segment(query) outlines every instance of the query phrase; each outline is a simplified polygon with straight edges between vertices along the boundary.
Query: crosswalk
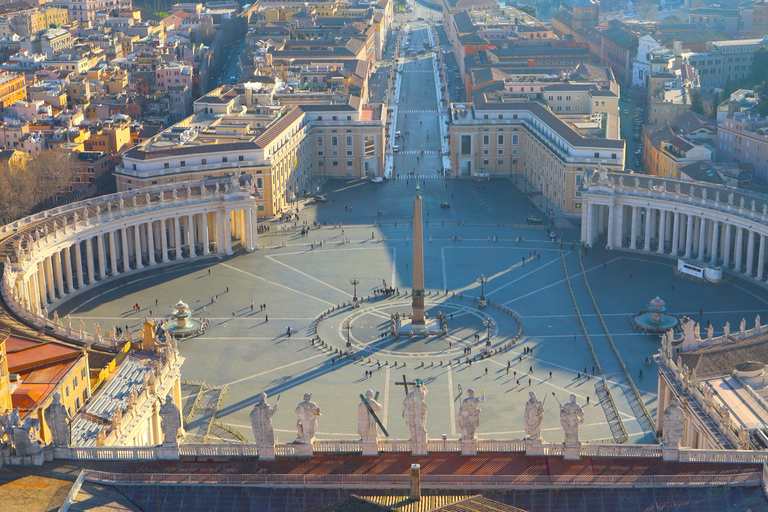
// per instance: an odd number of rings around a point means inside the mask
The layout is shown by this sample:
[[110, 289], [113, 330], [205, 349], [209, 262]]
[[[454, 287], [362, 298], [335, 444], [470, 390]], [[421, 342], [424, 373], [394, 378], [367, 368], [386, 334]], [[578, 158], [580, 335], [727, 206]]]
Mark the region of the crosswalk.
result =
[[[416, 151], [400, 151], [396, 154], [407, 155], [421, 155], [422, 151], [418, 150]], [[438, 155], [442, 152], [434, 150], [430, 150], [432, 151], [424, 151], [423, 154], [426, 155]]]
[[439, 111], [435, 109], [436, 110], [398, 110], [398, 114], [403, 113], [403, 114], [416, 113], [438, 113]]
[[[430, 179], [443, 179], [444, 177], [440, 175], [436, 174], [429, 174], [423, 175], [419, 174], [418, 177], [420, 179], [425, 179], [423, 180]], [[410, 177], [404, 175], [399, 178], [400, 179], [404, 179]], [[415, 176], [409, 176], [412, 178]]]
[[431, 70], [403, 70], [403, 73], [425, 73], [432, 74], [433, 72], [433, 70], [429, 69]]

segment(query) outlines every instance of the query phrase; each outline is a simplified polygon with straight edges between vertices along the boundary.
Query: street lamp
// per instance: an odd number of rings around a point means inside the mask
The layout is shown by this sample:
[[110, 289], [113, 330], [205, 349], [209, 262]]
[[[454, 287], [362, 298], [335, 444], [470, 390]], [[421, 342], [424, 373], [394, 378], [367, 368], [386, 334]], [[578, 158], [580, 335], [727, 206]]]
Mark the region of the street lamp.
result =
[[357, 302], [356, 288], [359, 283], [360, 285], [360, 279], [353, 275], [353, 277], [349, 279], [350, 284], [354, 285], [353, 286], [353, 301]]
[[484, 322], [483, 320], [483, 325], [487, 330], [487, 335], [486, 346], [489, 350], [490, 349], [491, 341], [490, 342], [491, 336], [491, 329], [495, 328], [495, 322], [491, 318], [487, 318]]
[[346, 347], [349, 348], [351, 347], [350, 334], [350, 332], [352, 325], [349, 319], [345, 319], [342, 325], [342, 328], [346, 330], [347, 334], [347, 340]]
[[480, 300], [481, 304], [484, 304], [485, 302], [484, 288], [484, 284], [488, 282], [488, 279], [484, 277], [484, 273], [480, 278], [477, 279], [477, 281], [481, 286], [481, 293]]

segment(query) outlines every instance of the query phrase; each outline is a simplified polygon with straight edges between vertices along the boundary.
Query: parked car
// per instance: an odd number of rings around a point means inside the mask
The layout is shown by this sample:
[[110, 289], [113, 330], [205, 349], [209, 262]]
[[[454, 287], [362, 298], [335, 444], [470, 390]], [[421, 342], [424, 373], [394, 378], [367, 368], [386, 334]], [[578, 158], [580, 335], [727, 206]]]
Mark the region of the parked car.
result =
[[527, 223], [532, 224], [540, 224], [542, 223], [542, 219], [538, 217], [534, 216], [528, 216], [527, 219]]
[[446, 202], [444, 202], [440, 204], [440, 208], [445, 209], [450, 209], [451, 206], [450, 203]]
[[401, 132], [399, 129], [395, 134], [395, 138], [398, 139], [401, 137]]
[[399, 153], [399, 147], [398, 145], [394, 145], [393, 148], [393, 152], [395, 153]]
[[383, 176], [376, 176], [370, 181], [373, 183], [382, 183], [384, 180]]
[[319, 195], [314, 195], [313, 198], [315, 202], [327, 202], [327, 199], [322, 195], [321, 195], [317, 194]]

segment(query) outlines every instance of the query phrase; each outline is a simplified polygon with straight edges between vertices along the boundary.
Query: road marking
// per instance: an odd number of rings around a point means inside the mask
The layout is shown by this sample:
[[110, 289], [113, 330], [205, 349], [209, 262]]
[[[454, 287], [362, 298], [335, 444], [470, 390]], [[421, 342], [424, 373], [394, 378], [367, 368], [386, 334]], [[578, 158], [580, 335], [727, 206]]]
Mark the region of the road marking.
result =
[[448, 391], [449, 407], [450, 413], [451, 433], [454, 437], [457, 434], [456, 427], [454, 398], [453, 383], [453, 379], [452, 375], [453, 371], [452, 365], [447, 373]]
[[400, 286], [396, 283], [396, 278], [397, 274], [396, 269], [396, 248], [393, 247], [392, 250], [393, 251], [392, 258], [392, 270], [391, 279], [392, 287], [396, 288]]
[[345, 296], [348, 294], [340, 289], [312, 276], [289, 265], [276, 259], [271, 255], [267, 255], [266, 258], [293, 271], [310, 279], [326, 286], [336, 291]]
[[443, 289], [448, 291], [447, 276], [446, 266], [445, 253], [445, 246], [441, 247], [442, 268], [443, 282]]
[[278, 367], [272, 368], [268, 370], [226, 383], [224, 384], [230, 386], [234, 384], [238, 384], [245, 381], [279, 370], [301, 363], [315, 359], [319, 357], [325, 357], [327, 356], [323, 353], [317, 355], [297, 361]]
[[331, 306], [335, 306], [335, 304], [331, 302], [327, 301], [306, 293], [299, 291], [287, 286], [280, 283], [275, 282], [254, 274], [237, 268], [232, 266], [225, 263], [221, 263], [222, 267], [223, 266], [250, 276], [268, 283], [285, 289], [301, 295], [318, 301]]

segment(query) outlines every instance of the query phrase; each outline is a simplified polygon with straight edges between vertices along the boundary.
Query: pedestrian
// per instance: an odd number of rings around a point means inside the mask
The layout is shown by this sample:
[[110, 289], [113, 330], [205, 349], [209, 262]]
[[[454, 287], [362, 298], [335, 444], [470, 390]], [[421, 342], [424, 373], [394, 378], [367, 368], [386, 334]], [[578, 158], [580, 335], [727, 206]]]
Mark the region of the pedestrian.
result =
[[149, 315], [151, 318], [152, 314], [152, 310], [149, 310]]
[[643, 376], [643, 371], [641, 368], [639, 372], [639, 376], [642, 380]]
[[595, 368], [593, 364], [592, 368], [592, 372], [590, 373], [594, 374], [595, 372]]
[[226, 292], [229, 293], [229, 288], [227, 285], [226, 290]]
[[532, 366], [530, 366], [529, 369], [529, 374], [532, 374], [533, 372]]
[[265, 323], [268, 322], [268, 315], [265, 315]]
[[579, 371], [577, 374], [577, 380], [580, 380], [581, 376], [581, 374]]
[[529, 388], [531, 386], [532, 382], [532, 381], [529, 377]]
[[550, 380], [552, 377], [552, 373], [550, 370], [549, 375]]
[[203, 309], [204, 313], [207, 312], [207, 306], [203, 306]]
[[519, 386], [519, 379], [517, 379], [516, 384], [517, 385]]
[[236, 317], [235, 316], [235, 312], [232, 312], [232, 318]]
[[507, 367], [506, 369], [506, 373], [508, 376], [509, 371], [509, 367]]
[[158, 304], [158, 299], [155, 299], [155, 303], [157, 307]]
[[590, 398], [588, 395], [586, 398], [586, 404], [589, 405], [590, 403]]
[[488, 373], [488, 369], [489, 368], [485, 367], [485, 375], [489, 374]]

